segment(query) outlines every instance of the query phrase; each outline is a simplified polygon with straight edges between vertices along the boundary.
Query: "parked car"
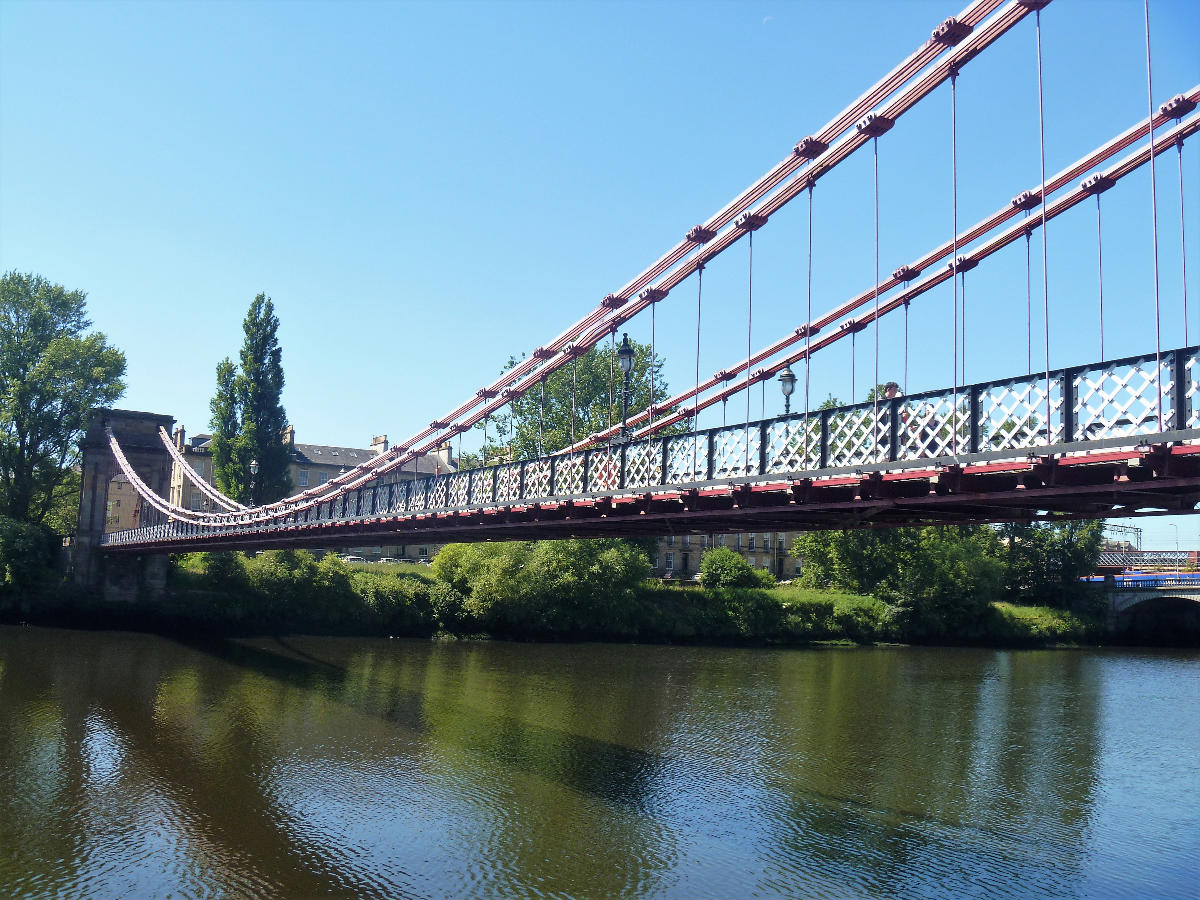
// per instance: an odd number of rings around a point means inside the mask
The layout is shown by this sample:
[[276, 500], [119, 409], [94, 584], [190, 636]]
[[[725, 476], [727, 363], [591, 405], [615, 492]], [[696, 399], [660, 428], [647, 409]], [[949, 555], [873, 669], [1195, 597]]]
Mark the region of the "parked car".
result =
[[383, 564], [395, 564], [400, 563], [398, 559], [390, 557], [382, 557], [376, 562]]
[[344, 562], [351, 563], [365, 563], [366, 561], [364, 557], [353, 555], [346, 555], [339, 558]]

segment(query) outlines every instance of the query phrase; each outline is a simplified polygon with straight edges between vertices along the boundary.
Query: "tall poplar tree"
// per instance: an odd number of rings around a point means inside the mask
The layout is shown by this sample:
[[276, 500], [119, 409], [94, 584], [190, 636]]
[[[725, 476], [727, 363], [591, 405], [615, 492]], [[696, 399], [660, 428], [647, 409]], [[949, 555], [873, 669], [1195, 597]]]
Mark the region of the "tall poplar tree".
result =
[[[289, 450], [282, 442], [287, 420], [281, 399], [284, 382], [282, 355], [277, 336], [278, 322], [271, 299], [261, 292], [254, 299], [243, 323], [244, 340], [240, 356], [240, 370], [227, 358], [217, 366], [217, 391], [210, 405], [212, 413], [214, 472], [221, 490], [238, 501], [258, 505], [276, 500], [290, 493]], [[251, 470], [256, 462], [257, 472]]]

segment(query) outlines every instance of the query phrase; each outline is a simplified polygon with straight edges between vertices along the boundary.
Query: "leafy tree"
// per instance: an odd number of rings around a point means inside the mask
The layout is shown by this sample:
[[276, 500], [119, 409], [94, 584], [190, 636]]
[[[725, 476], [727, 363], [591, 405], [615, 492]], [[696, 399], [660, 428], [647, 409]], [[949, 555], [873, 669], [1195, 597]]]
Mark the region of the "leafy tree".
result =
[[1000, 543], [996, 530], [985, 526], [943, 527], [814, 532], [798, 536], [791, 553], [803, 559], [802, 582], [811, 587], [833, 587], [874, 596], [893, 605], [908, 634], [913, 637], [968, 636], [983, 627], [983, 618], [993, 600], [1000, 599], [1004, 580]]
[[[614, 348], [604, 344], [598, 345], [548, 376], [545, 381], [544, 397], [540, 386], [532, 389], [489, 421], [487, 458], [491, 462], [501, 455], [517, 460], [532, 459], [563, 449], [593, 433], [621, 422], [624, 380]], [[652, 371], [654, 404], [660, 404], [671, 395], [663, 375], [663, 360], [660, 356], [651, 361], [651, 346], [630, 340], [635, 354], [629, 381], [629, 416], [649, 407], [651, 400], [651, 375]], [[504, 368], [506, 372], [519, 361], [512, 357]]]
[[[210, 405], [212, 414], [214, 473], [222, 491], [240, 502], [267, 503], [285, 496], [291, 490], [288, 449], [281, 441], [287, 421], [281, 398], [284, 380], [281, 362], [282, 352], [277, 339], [278, 322], [271, 299], [261, 292], [254, 299], [243, 323], [244, 341], [240, 356], [240, 371], [227, 357], [217, 366], [217, 390]], [[252, 474], [252, 465], [257, 462], [258, 474]]]
[[[71, 502], [63, 494], [78, 459], [78, 443], [93, 409], [113, 404], [124, 392], [125, 355], [109, 345], [103, 333], [87, 331], [92, 325], [85, 312], [86, 293], [68, 290], [37, 275], [9, 271], [0, 277], [0, 514], [22, 522], [44, 523], [55, 509]], [[55, 516], [55, 527], [64, 528], [74, 519]]]
[[1059, 523], [1050, 522], [1005, 524], [998, 529], [1005, 566], [1005, 590], [1013, 601], [1072, 608], [1087, 591], [1079, 578], [1094, 573], [1102, 543], [1103, 521], [1070, 521]]
[[650, 572], [650, 562], [640, 549], [615, 538], [527, 542], [449, 544], [433, 560], [434, 575], [455, 598], [460, 597], [465, 623], [500, 633], [633, 631], [637, 617], [639, 600], [637, 590]]
[[760, 579], [753, 567], [738, 553], [728, 547], [714, 547], [705, 551], [701, 557], [700, 566], [701, 583], [707, 588], [738, 588], [759, 586]]

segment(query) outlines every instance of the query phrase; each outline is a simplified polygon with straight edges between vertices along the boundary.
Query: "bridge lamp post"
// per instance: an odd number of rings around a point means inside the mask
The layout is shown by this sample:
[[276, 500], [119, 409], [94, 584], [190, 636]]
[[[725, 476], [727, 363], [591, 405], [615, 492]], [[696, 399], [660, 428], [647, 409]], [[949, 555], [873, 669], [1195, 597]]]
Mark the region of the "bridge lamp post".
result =
[[255, 497], [256, 477], [259, 470], [259, 464], [257, 459], [252, 459], [249, 468], [251, 476], [251, 484], [250, 482], [251, 491], [250, 506], [256, 506]]
[[783, 370], [779, 372], [778, 377], [780, 388], [784, 398], [785, 404], [785, 416], [790, 414], [790, 397], [794, 390], [797, 378], [789, 366], [785, 366]]
[[617, 354], [620, 367], [623, 374], [622, 421], [620, 436], [623, 441], [628, 438], [627, 420], [630, 388], [630, 380], [634, 358], [634, 350], [629, 340], [627, 333], [623, 333], [623, 339]]

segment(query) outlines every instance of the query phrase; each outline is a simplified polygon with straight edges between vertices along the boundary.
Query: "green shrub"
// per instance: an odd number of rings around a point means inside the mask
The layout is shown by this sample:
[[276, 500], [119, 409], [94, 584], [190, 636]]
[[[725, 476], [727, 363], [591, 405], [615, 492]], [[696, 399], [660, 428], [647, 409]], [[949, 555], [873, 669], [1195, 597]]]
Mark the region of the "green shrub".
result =
[[37, 586], [58, 580], [53, 571], [53, 550], [55, 538], [48, 530], [36, 525], [0, 516], [0, 586], [6, 586], [14, 591], [26, 591]]
[[[723, 589], [746, 588], [763, 586], [762, 582], [752, 566], [738, 553], [728, 547], [713, 547], [703, 553], [700, 563], [701, 584], [707, 589]], [[774, 584], [773, 577], [770, 584]]]

